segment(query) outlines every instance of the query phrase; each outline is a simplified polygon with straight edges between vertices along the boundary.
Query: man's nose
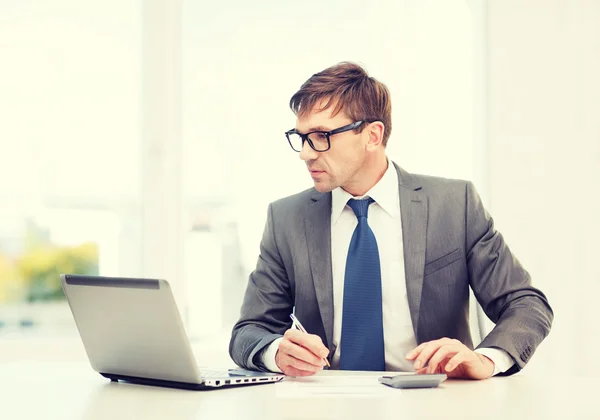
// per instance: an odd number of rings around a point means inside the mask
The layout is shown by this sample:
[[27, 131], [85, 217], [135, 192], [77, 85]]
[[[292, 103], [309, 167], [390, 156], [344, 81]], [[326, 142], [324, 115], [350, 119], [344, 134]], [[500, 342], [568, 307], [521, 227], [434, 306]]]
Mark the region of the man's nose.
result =
[[312, 148], [308, 142], [309, 141], [304, 141], [301, 151], [299, 154], [300, 159], [304, 161], [315, 160], [317, 157], [318, 153], [312, 149]]

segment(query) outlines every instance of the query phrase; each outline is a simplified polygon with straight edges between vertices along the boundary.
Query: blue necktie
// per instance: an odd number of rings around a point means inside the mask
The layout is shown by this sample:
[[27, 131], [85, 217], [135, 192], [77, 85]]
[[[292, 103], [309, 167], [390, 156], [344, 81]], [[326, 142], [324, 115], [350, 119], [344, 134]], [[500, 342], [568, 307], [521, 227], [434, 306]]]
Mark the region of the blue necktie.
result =
[[367, 221], [368, 207], [374, 200], [370, 198], [363, 200], [350, 199], [348, 203], [358, 218], [358, 224], [353, 234], [350, 244], [347, 258], [344, 283], [342, 331], [341, 335], [340, 364], [340, 370], [350, 370], [385, 371], [385, 359], [383, 329], [381, 275], [379, 254], [376, 239]]

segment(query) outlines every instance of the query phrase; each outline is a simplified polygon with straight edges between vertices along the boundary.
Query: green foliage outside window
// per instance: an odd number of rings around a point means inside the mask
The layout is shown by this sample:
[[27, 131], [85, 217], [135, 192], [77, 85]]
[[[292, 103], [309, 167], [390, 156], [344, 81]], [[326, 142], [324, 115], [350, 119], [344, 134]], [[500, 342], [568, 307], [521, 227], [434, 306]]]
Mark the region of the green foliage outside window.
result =
[[19, 256], [12, 257], [0, 251], [0, 303], [29, 302], [55, 300], [60, 300], [65, 298], [60, 282], [60, 273], [98, 275], [98, 248], [96, 244], [89, 242], [74, 246], [61, 246], [51, 243], [44, 232], [35, 226], [30, 226], [24, 242], [23, 251]]

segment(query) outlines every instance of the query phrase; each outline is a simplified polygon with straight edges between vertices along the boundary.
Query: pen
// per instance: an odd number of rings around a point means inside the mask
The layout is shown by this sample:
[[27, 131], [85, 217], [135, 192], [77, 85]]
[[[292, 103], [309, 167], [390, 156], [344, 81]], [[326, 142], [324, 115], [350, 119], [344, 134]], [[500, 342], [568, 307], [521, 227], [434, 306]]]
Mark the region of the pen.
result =
[[[304, 333], [308, 333], [306, 330], [294, 314], [293, 313], [289, 315], [292, 320], [292, 326], [295, 327]], [[323, 359], [328, 367], [330, 367], [330, 365], [327, 359], [328, 358], [321, 358]]]

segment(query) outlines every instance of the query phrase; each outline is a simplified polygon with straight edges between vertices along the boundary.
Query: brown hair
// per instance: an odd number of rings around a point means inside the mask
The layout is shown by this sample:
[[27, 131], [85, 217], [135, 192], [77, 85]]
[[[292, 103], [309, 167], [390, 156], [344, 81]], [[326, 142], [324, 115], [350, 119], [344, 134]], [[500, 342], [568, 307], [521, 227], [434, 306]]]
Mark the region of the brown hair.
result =
[[[359, 65], [349, 62], [342, 62], [311, 76], [290, 99], [290, 107], [296, 115], [303, 116], [310, 112], [316, 104], [322, 100], [327, 99], [327, 101], [319, 111], [326, 109], [335, 104], [332, 115], [337, 115], [341, 110], [354, 121], [362, 120], [366, 122], [381, 121], [385, 128], [382, 143], [385, 146], [390, 135], [392, 127], [391, 120], [391, 101], [389, 92], [386, 86], [372, 77]], [[359, 132], [364, 126], [364, 123], [358, 128]]]

